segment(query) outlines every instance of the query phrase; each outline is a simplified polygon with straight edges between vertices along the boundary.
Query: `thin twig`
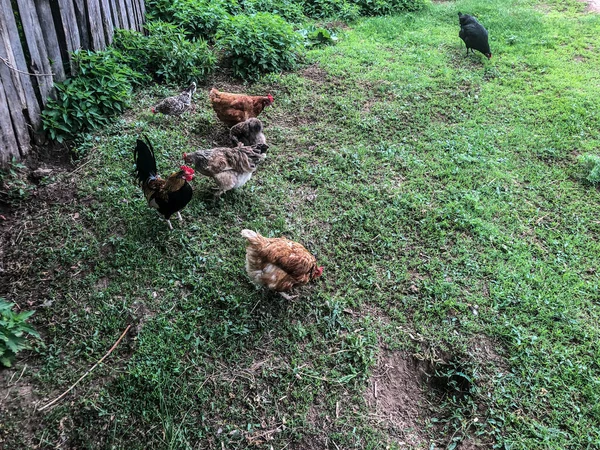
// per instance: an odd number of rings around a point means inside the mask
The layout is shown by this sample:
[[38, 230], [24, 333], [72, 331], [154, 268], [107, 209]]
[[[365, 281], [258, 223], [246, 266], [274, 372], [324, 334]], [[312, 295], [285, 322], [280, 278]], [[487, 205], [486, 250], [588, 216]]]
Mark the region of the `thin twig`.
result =
[[56, 74], [52, 73], [42, 73], [38, 74], [22, 71], [13, 67], [7, 58], [0, 57], [0, 59], [9, 69], [14, 71], [20, 73], [32, 76], [53, 76]]
[[119, 338], [106, 354], [91, 368], [82, 376], [70, 387], [62, 394], [54, 400], [43, 406], [38, 410], [41, 411], [47, 408], [57, 402], [69, 393], [72, 389], [76, 387], [79, 382], [81, 381], [108, 357], [121, 341], [129, 330], [131, 326], [130, 323], [125, 330]]

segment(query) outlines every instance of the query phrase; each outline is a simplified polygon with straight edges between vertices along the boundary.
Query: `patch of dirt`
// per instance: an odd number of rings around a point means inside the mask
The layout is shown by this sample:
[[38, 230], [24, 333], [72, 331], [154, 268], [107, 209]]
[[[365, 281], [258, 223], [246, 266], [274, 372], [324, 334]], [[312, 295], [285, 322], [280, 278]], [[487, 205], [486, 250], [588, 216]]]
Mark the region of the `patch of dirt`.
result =
[[32, 413], [38, 405], [39, 399], [35, 393], [33, 387], [23, 375], [27, 370], [27, 365], [22, 366], [18, 365], [11, 369], [4, 369], [0, 374], [0, 415], [3, 419], [0, 422], [0, 450], [5, 443], [8, 449], [11, 441], [11, 437], [15, 438], [10, 428], [18, 425], [19, 437], [24, 440], [18, 443], [25, 446], [21, 448], [35, 448], [35, 432], [39, 425], [38, 421]]
[[586, 11], [591, 12], [600, 12], [600, 0], [581, 0], [588, 4]]
[[328, 78], [327, 72], [315, 64], [308, 67], [301, 71], [300, 73], [303, 77], [308, 79], [318, 84], [322, 84], [326, 82]]
[[318, 436], [306, 436], [298, 443], [291, 446], [291, 450], [322, 450], [330, 448], [327, 441], [323, 438]]
[[69, 146], [66, 144], [62, 144], [49, 142], [44, 145], [34, 146], [24, 162], [25, 165], [33, 171], [40, 167], [52, 169], [59, 172], [72, 170], [74, 166], [71, 160], [71, 152]]
[[424, 407], [426, 400], [423, 389], [427, 367], [426, 363], [415, 358], [406, 352], [383, 350], [379, 356], [378, 361], [365, 393], [365, 400], [373, 412], [374, 418], [379, 422], [385, 424], [388, 433], [397, 443], [414, 449], [427, 448], [429, 440], [422, 431], [425, 423], [424, 416]]
[[502, 348], [500, 344], [497, 343], [487, 336], [483, 335], [478, 335], [470, 340], [469, 344], [469, 352], [474, 360], [486, 363], [491, 363], [496, 368], [504, 372], [508, 371], [510, 367], [506, 359], [497, 351]]

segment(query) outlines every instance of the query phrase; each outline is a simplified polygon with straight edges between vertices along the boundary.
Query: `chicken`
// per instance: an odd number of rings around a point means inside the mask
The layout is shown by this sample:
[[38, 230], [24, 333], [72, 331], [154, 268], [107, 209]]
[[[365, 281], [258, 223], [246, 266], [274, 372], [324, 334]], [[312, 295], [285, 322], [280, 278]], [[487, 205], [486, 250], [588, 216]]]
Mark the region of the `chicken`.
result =
[[247, 239], [246, 258], [246, 270], [250, 278], [255, 284], [265, 286], [269, 289], [279, 292], [287, 300], [294, 298], [284, 293], [297, 286], [303, 285], [321, 276], [323, 272], [323, 267], [318, 267], [314, 256], [302, 245], [285, 238], [266, 238], [254, 231], [245, 229], [240, 233]]
[[218, 118], [225, 124], [230, 127], [251, 118], [257, 117], [263, 110], [265, 106], [270, 106], [274, 102], [272, 95], [262, 96], [252, 96], [241, 94], [236, 94], [221, 92], [214, 88], [209, 92], [209, 97], [213, 108]]
[[179, 95], [165, 98], [150, 110], [154, 113], [162, 113], [168, 115], [173, 115], [178, 116], [182, 114], [190, 108], [192, 97], [196, 90], [196, 83], [192, 82], [189, 87]]
[[260, 144], [264, 144], [267, 149], [265, 134], [264, 136], [262, 122], [256, 118], [251, 118], [233, 126], [230, 131], [230, 137], [234, 145], [238, 145], [241, 141], [245, 146], [250, 146]]
[[224, 193], [232, 189], [241, 187], [249, 180], [259, 164], [265, 159], [266, 145], [259, 144], [254, 146], [240, 146], [233, 148], [226, 148], [222, 147], [204, 150], [199, 150], [191, 154], [184, 153], [183, 158], [186, 163], [194, 165], [197, 171], [206, 176], [213, 178], [218, 186], [216, 196], [219, 197]]
[[134, 159], [136, 166], [136, 177], [142, 189], [149, 206], [155, 209], [164, 216], [170, 229], [173, 229], [170, 219], [171, 215], [177, 213], [179, 220], [182, 220], [180, 212], [192, 199], [193, 191], [189, 183], [194, 177], [194, 170], [186, 166], [181, 166], [179, 171], [172, 173], [167, 179], [163, 179], [158, 176], [156, 163], [153, 149], [142, 140], [138, 139], [136, 147], [134, 151]]
[[463, 40], [466, 46], [468, 55], [470, 49], [473, 54], [473, 49], [477, 50], [485, 55], [489, 60], [492, 56], [490, 49], [488, 39], [488, 32], [474, 17], [466, 14], [462, 14], [458, 12], [460, 28], [459, 37]]

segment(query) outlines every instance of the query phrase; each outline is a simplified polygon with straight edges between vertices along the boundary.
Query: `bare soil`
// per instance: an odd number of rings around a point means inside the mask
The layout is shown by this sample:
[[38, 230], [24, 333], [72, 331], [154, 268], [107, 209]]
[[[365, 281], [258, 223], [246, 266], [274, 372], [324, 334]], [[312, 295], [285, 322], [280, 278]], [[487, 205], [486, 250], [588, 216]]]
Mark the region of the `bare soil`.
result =
[[386, 427], [390, 436], [400, 445], [415, 449], [428, 448], [428, 440], [423, 430], [425, 426], [424, 413], [426, 400], [423, 388], [425, 384], [426, 363], [405, 352], [382, 350], [379, 356], [378, 361], [365, 393], [365, 400], [373, 412], [374, 418]]
[[596, 12], [600, 12], [600, 0], [585, 0], [585, 1], [588, 5], [587, 10], [589, 11]]

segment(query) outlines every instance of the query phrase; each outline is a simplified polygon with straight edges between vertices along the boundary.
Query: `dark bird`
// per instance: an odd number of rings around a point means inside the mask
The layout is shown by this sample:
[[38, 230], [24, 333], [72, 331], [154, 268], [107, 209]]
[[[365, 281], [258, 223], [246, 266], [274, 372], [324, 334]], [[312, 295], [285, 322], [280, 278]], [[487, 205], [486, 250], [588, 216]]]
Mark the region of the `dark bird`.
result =
[[178, 116], [182, 114], [190, 108], [192, 97], [196, 90], [196, 83], [193, 81], [187, 89], [177, 96], [168, 97], [164, 99], [151, 109], [153, 113], [159, 113]]
[[234, 145], [242, 144], [245, 146], [251, 146], [261, 144], [265, 145], [267, 149], [266, 140], [263, 130], [263, 124], [258, 118], [250, 118], [235, 125], [230, 130], [230, 137]]
[[472, 16], [458, 12], [460, 28], [459, 36], [464, 42], [467, 47], [467, 56], [470, 48], [472, 53], [474, 49], [482, 53], [489, 59], [492, 57], [488, 41], [488, 31]]
[[134, 151], [134, 159], [136, 166], [136, 178], [142, 188], [145, 197], [150, 207], [156, 209], [163, 215], [167, 222], [170, 229], [173, 229], [169, 218], [176, 212], [180, 221], [182, 219], [179, 211], [183, 209], [192, 199], [193, 191], [189, 183], [194, 178], [194, 170], [186, 166], [181, 166], [179, 171], [173, 172], [167, 179], [162, 179], [157, 173], [157, 168], [153, 149], [150, 144], [138, 139], [136, 147]]

